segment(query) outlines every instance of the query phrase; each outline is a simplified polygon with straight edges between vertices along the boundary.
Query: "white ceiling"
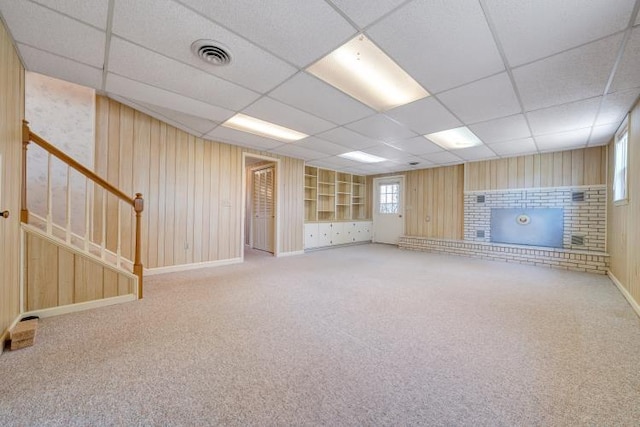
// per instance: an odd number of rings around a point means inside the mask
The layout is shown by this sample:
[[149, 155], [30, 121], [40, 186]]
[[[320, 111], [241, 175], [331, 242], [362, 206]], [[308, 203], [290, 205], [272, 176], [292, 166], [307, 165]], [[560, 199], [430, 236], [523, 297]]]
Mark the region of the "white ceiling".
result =
[[[311, 164], [356, 173], [373, 174], [606, 144], [640, 93], [640, 35], [639, 0], [377, 0], [282, 0], [261, 3], [253, 0], [0, 0], [0, 12], [28, 70], [85, 85], [189, 132], [202, 137], [303, 159]], [[364, 33], [427, 90], [431, 96], [381, 114], [305, 72], [305, 68], [360, 33]], [[237, 111], [309, 134], [308, 138], [292, 143], [284, 143], [219, 126]], [[422, 135], [462, 126], [467, 125], [484, 143], [478, 147], [447, 151], [428, 141]], [[221, 68], [205, 63], [191, 52], [191, 43], [199, 39], [213, 39], [227, 47], [233, 57], [230, 65]], [[337, 157], [340, 153], [359, 150], [389, 159], [379, 164], [368, 165]]]

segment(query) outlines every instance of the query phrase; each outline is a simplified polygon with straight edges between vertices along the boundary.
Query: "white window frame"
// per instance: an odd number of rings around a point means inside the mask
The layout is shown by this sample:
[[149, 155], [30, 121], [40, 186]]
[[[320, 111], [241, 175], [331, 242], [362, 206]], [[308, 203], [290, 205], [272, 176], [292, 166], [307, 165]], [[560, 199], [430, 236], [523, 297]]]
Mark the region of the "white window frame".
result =
[[615, 134], [613, 152], [614, 158], [613, 165], [612, 188], [612, 199], [615, 205], [619, 205], [628, 203], [628, 150], [629, 140], [628, 121], [626, 117], [619, 129]]

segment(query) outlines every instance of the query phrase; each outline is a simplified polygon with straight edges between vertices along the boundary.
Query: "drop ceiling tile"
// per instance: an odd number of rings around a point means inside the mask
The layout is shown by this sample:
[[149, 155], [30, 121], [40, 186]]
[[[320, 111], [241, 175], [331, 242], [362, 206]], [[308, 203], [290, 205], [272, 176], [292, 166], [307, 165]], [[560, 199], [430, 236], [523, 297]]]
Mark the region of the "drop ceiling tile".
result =
[[268, 96], [337, 124], [344, 124], [358, 120], [376, 113], [375, 111], [356, 100], [318, 79], [302, 71], [271, 92]]
[[339, 127], [317, 135], [319, 137], [343, 146], [357, 150], [364, 148], [375, 146], [381, 142], [379, 140], [373, 139], [343, 127]]
[[170, 109], [138, 101], [137, 102], [130, 100], [129, 101], [151, 112], [155, 113], [154, 116], [160, 120], [169, 120], [175, 123], [178, 123], [193, 130], [195, 134], [199, 136], [205, 134], [210, 131], [219, 124], [213, 121], [183, 113]]
[[36, 72], [78, 84], [96, 89], [101, 89], [102, 81], [102, 70], [43, 51], [25, 45], [17, 44], [18, 48], [24, 61], [27, 70]]
[[357, 162], [351, 160], [335, 156], [317, 160], [309, 161], [308, 164], [324, 168], [331, 169], [341, 170], [345, 168], [359, 168], [364, 164]]
[[108, 9], [109, 0], [94, 0], [90, 1], [82, 0], [33, 0], [34, 2], [59, 11], [59, 12], [80, 20], [104, 30], [106, 30]]
[[545, 57], [604, 37], [625, 29], [628, 24], [634, 2], [633, 0], [591, 0], [586, 2], [581, 0], [544, 0], [517, 2], [510, 0], [484, 0], [483, 4], [490, 17], [510, 65], [515, 66]]
[[417, 135], [405, 127], [392, 120], [383, 114], [377, 114], [347, 125], [346, 127], [369, 137], [386, 141], [390, 141], [406, 139]]
[[597, 97], [589, 99], [539, 110], [527, 113], [527, 116], [534, 136], [539, 135], [554, 133], [589, 127], [593, 124], [597, 113], [601, 98]]
[[398, 149], [385, 144], [377, 144], [379, 145], [362, 150], [363, 152], [377, 156], [383, 158], [387, 160], [394, 160], [403, 159], [411, 154], [402, 151]]
[[287, 105], [268, 97], [263, 97], [241, 112], [245, 114], [304, 133], [311, 135], [325, 131], [335, 127], [335, 124], [322, 119]]
[[369, 0], [332, 0], [332, 2], [339, 8], [352, 20], [361, 28], [363, 28], [369, 25], [402, 4], [406, 2], [406, 0], [391, 0], [375, 1], [373, 2]]
[[[295, 68], [239, 36], [171, 0], [137, 0], [135, 1], [116, 1], [113, 22], [113, 32], [117, 35], [182, 62], [192, 65], [209, 73], [259, 92], [266, 92], [281, 83], [296, 72]], [[206, 63], [191, 52], [191, 44], [198, 39], [211, 39], [225, 46], [232, 56], [232, 61], [229, 65], [220, 67]], [[228, 4], [235, 5], [236, 1]]]
[[369, 37], [384, 50], [415, 79], [419, 82], [432, 94], [494, 74], [504, 70], [504, 65], [499, 54], [479, 3], [465, 0], [452, 0], [444, 1], [416, 0], [402, 7], [367, 30]]
[[640, 88], [636, 88], [634, 89], [606, 94], [604, 98], [598, 117], [596, 121], [596, 125], [601, 125], [613, 123], [617, 124], [621, 123], [624, 118], [634, 105], [640, 94]]
[[24, 44], [92, 66], [102, 68], [104, 59], [105, 33], [97, 29], [28, 1], [0, 0], [0, 11], [11, 32], [15, 41]]
[[110, 93], [134, 100], [156, 105], [171, 105], [172, 109], [187, 114], [208, 119], [218, 122], [223, 122], [235, 114], [231, 111], [161, 89], [109, 73], [107, 76], [106, 91]]
[[486, 144], [490, 144], [524, 138], [531, 136], [524, 114], [515, 115], [479, 123], [469, 126], [471, 131]]
[[[205, 133], [197, 130], [180, 122], [174, 121], [169, 117], [147, 108], [147, 104], [138, 101], [134, 101], [129, 99], [114, 95], [110, 95], [111, 98], [134, 109], [144, 113], [161, 121], [193, 135], [200, 137]], [[207, 131], [211, 130], [214, 125], [212, 125]]]
[[257, 2], [253, 0], [218, 1], [202, 0], [183, 0], [183, 3], [188, 5], [234, 32], [241, 34], [258, 45], [284, 58], [300, 67], [305, 67], [328, 53], [356, 34], [357, 30], [348, 23], [339, 13], [323, 0], [305, 0], [303, 8], [298, 0], [283, 0], [267, 2]]
[[421, 135], [428, 134], [448, 129], [459, 127], [463, 124], [441, 104], [438, 100], [433, 97], [427, 97], [412, 103], [387, 111], [386, 115], [401, 123], [413, 131]]
[[471, 161], [491, 159], [498, 158], [495, 152], [487, 146], [483, 145], [472, 147], [455, 150], [455, 155], [467, 161]]
[[540, 152], [559, 151], [585, 147], [590, 134], [591, 128], [585, 128], [576, 130], [535, 137], [536, 144]]
[[168, 58], [133, 44], [117, 37], [112, 37], [109, 61], [109, 71], [116, 74], [154, 86], [178, 93], [185, 96], [235, 111], [240, 110], [259, 98], [259, 94], [190, 66]]
[[615, 35], [599, 41], [514, 69], [513, 73], [525, 110], [529, 111], [604, 94], [603, 93], [613, 66], [622, 35]]
[[534, 141], [531, 137], [526, 138], [503, 142], [496, 143], [491, 145], [491, 149], [499, 155], [499, 156], [506, 157], [536, 153], [537, 152], [537, 148]]
[[325, 158], [329, 157], [328, 155], [323, 153], [308, 149], [300, 146], [296, 143], [288, 143], [280, 146], [274, 149], [270, 150], [271, 152], [290, 157], [301, 159], [307, 161], [312, 160], [316, 160]]
[[438, 95], [439, 100], [461, 119], [466, 124], [489, 120], [522, 112], [510, 79], [506, 72], [442, 93]]
[[593, 126], [588, 145], [591, 146], [607, 145], [613, 138], [619, 126], [619, 123], [612, 123], [614, 124], [609, 124], [597, 126]]
[[453, 164], [463, 163], [464, 161], [463, 159], [448, 151], [445, 151], [437, 153], [432, 153], [420, 156], [420, 157], [438, 165]]
[[213, 130], [206, 134], [204, 137], [210, 140], [220, 142], [251, 148], [258, 150], [272, 150], [284, 144], [283, 142], [228, 128], [222, 126], [218, 126]]
[[347, 152], [353, 151], [353, 148], [347, 147], [330, 142], [323, 139], [311, 136], [295, 143], [295, 144], [299, 146], [303, 147], [333, 156], [346, 153]]
[[623, 56], [618, 68], [610, 89], [612, 91], [620, 91], [626, 89], [634, 88], [640, 86], [640, 27], [637, 27], [632, 30], [631, 35], [624, 50]]
[[441, 147], [422, 136], [418, 136], [416, 137], [404, 140], [391, 142], [389, 144], [395, 147], [404, 151], [418, 156], [426, 154], [441, 152], [444, 150]]

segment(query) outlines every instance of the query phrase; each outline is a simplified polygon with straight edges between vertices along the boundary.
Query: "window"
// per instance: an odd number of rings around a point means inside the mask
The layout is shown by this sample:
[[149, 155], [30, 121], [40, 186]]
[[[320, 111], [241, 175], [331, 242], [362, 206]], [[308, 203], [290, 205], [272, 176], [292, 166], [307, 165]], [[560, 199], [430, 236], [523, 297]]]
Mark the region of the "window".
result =
[[379, 213], [384, 214], [397, 214], [399, 211], [399, 191], [400, 185], [397, 183], [390, 184], [381, 184], [379, 187]]
[[628, 128], [625, 122], [618, 133], [616, 133], [614, 147], [614, 163], [613, 186], [613, 202], [619, 202], [627, 200], [627, 165], [628, 161], [627, 157], [628, 135]]

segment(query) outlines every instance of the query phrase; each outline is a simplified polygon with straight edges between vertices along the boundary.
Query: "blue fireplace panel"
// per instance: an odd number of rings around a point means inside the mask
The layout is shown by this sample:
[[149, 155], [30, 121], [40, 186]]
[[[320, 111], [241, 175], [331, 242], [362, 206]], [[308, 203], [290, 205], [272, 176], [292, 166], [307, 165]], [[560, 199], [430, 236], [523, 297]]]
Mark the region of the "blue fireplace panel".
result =
[[491, 208], [491, 241], [495, 243], [503, 243], [563, 248], [564, 213], [562, 208], [516, 209], [507, 208]]

